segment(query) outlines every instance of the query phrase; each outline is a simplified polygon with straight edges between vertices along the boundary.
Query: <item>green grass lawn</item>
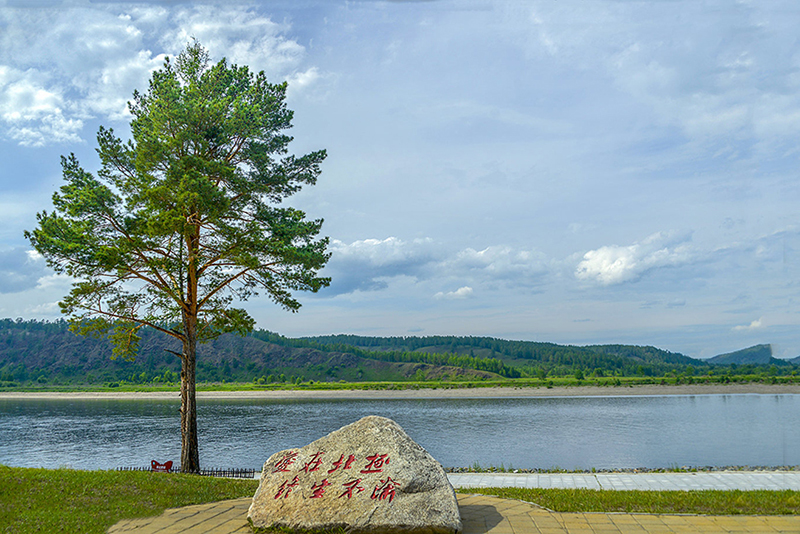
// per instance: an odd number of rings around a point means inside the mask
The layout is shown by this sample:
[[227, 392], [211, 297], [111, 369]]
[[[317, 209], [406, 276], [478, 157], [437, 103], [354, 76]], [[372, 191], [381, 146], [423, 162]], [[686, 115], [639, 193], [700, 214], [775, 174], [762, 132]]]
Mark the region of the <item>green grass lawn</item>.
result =
[[477, 493], [531, 502], [556, 512], [611, 512], [677, 514], [734, 515], [800, 515], [800, 491], [768, 491], [764, 490], [746, 491], [735, 490], [731, 491], [712, 490], [692, 491], [649, 491], [631, 490], [627, 491], [574, 489], [474, 488], [457, 490], [462, 493]]
[[0, 533], [24, 534], [29, 533], [103, 533], [111, 526], [122, 519], [158, 515], [168, 508], [211, 502], [242, 497], [252, 497], [258, 485], [258, 480], [238, 480], [165, 473], [29, 469], [0, 466]]
[[[0, 533], [102, 533], [121, 519], [158, 515], [168, 508], [253, 496], [258, 480], [237, 480], [164, 473], [28, 469], [0, 466]], [[800, 514], [800, 491], [663, 491], [612, 491], [549, 489], [482, 488], [471, 490], [459, 490], [533, 502], [552, 510], [566, 512], [624, 512], [724, 514]]]
[[[591, 377], [579, 380], [573, 377], [500, 379], [471, 381], [467, 380], [444, 381], [438, 380], [419, 381], [335, 382], [308, 381], [297, 384], [276, 383], [262, 384], [247, 382], [198, 382], [196, 391], [248, 391], [371, 390], [442, 389], [459, 389], [503, 387], [529, 388], [578, 387], [584, 386], [607, 387], [611, 395], [615, 389], [647, 385], [657, 385], [665, 387], [690, 384], [719, 386], [727, 384], [746, 383], [779, 384], [788, 385], [800, 383], [800, 376], [765, 377], [757, 375], [730, 376], [700, 376], [689, 379], [672, 377]], [[19, 384], [11, 382], [0, 382], [0, 392], [158, 392], [162, 391], [179, 392], [179, 384], [149, 383], [131, 383], [124, 380], [110, 384]]]

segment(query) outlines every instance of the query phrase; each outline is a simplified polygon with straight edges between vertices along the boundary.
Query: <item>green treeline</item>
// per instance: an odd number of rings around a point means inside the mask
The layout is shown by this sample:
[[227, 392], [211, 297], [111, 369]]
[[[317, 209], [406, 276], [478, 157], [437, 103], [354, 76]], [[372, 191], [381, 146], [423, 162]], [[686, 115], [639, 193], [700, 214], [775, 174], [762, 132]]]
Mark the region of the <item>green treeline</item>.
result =
[[[112, 349], [107, 340], [79, 337], [69, 331], [67, 322], [62, 320], [50, 322], [45, 321], [0, 319], [0, 385], [18, 385], [27, 383], [42, 384], [100, 384], [124, 380], [131, 383], [154, 382], [179, 383], [180, 362], [175, 357], [162, 350], [146, 351], [135, 363], [121, 359], [111, 360]], [[143, 332], [143, 340], [149, 340], [155, 332]]]
[[[258, 384], [345, 381], [472, 380], [519, 376], [519, 372], [496, 360], [447, 355], [387, 353], [371, 355], [366, 351], [354, 348], [341, 353], [326, 346], [318, 350], [306, 341], [297, 341], [261, 331], [245, 338], [228, 334], [199, 347], [198, 380], [202, 382], [254, 382]], [[139, 355], [133, 363], [120, 358], [111, 360], [112, 348], [108, 340], [77, 336], [70, 331], [66, 321], [47, 322], [0, 319], [0, 386], [12, 387], [27, 384], [58, 385], [81, 384], [115, 385], [122, 382], [130, 384], [177, 384], [180, 380], [180, 361], [171, 351], [181, 350], [173, 339], [151, 329], [142, 329]], [[491, 374], [499, 370], [503, 375]]]
[[[341, 335], [293, 339], [259, 329], [246, 337], [226, 335], [199, 347], [198, 380], [202, 382], [298, 383], [310, 381], [326, 382], [527, 379], [547, 380], [568, 377], [580, 380], [596, 378], [639, 377], [685, 382], [709, 377], [729, 382], [739, 377], [778, 377], [797, 376], [797, 366], [787, 361], [770, 358], [766, 364], [740, 363], [715, 364], [652, 347], [622, 345], [574, 346], [535, 342], [509, 341], [487, 337], [443, 336], [409, 337], [372, 337]], [[180, 361], [171, 351], [181, 350], [173, 339], [153, 330], [143, 329], [140, 353], [134, 362], [111, 358], [112, 350], [108, 340], [75, 336], [64, 321], [32, 321], [0, 319], [0, 386], [48, 384], [175, 384], [179, 383]], [[743, 349], [745, 358], [752, 351]]]
[[[501, 360], [494, 358], [483, 358], [461, 355], [453, 352], [443, 353], [413, 352], [409, 350], [367, 350], [346, 342], [327, 342], [323, 339], [332, 339], [340, 336], [328, 336], [324, 338], [302, 338], [292, 339], [267, 331], [260, 330], [252, 333], [251, 336], [261, 340], [280, 345], [298, 348], [311, 348], [319, 350], [347, 353], [368, 359], [390, 362], [424, 363], [433, 365], [458, 367], [494, 373], [507, 378], [517, 378], [523, 375], [518, 369], [504, 364]], [[347, 338], [356, 336], [341, 336]]]
[[497, 359], [519, 372], [522, 377], [538, 378], [575, 376], [588, 377], [629, 377], [696, 376], [700, 374], [716, 376], [734, 375], [739, 376], [749, 375], [786, 376], [795, 371], [797, 366], [787, 361], [771, 358], [767, 364], [720, 365], [650, 346], [610, 345], [573, 346], [542, 342], [512, 341], [488, 337], [462, 336], [440, 336], [376, 337], [352, 335], [333, 335], [302, 338], [291, 342], [307, 341], [310, 346], [324, 345], [339, 350], [355, 347], [367, 349], [369, 354], [384, 352], [410, 352], [421, 353], [430, 352], [465, 355]]
[[540, 342], [510, 341], [487, 337], [457, 336], [393, 337], [384, 338], [348, 335], [302, 338], [308, 342], [334, 347], [338, 350], [344, 350], [348, 347], [367, 347], [373, 349], [370, 354], [382, 351], [402, 352], [415, 351], [418, 355], [430, 350], [436, 350], [452, 354], [463, 354], [484, 356], [503, 361], [507, 366], [511, 365], [524, 376], [531, 377], [554, 376], [571, 376], [577, 371], [598, 376], [659, 376], [669, 372], [683, 370], [688, 364], [698, 368], [709, 367], [704, 361], [652, 347], [614, 345], [581, 347]]
[[559, 345], [554, 343], [521, 341], [511, 341], [488, 337], [459, 336], [391, 337], [370, 337], [351, 335], [334, 335], [300, 338], [328, 345], [345, 345], [380, 350], [423, 351], [431, 347], [440, 347], [451, 353], [463, 352], [465, 350], [488, 352], [497, 357], [518, 360], [533, 360], [557, 363], [577, 362], [583, 358], [590, 358], [599, 354], [635, 359], [647, 363], [665, 363], [702, 365], [703, 361], [649, 346], [613, 345], [581, 346]]

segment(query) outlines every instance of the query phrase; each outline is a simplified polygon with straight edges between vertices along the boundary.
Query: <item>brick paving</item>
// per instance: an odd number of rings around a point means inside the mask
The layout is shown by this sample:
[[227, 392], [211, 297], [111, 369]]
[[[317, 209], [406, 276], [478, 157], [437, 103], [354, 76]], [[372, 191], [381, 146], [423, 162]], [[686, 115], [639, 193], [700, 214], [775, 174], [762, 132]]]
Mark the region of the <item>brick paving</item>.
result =
[[[531, 503], [475, 494], [457, 494], [463, 526], [463, 534], [631, 534], [635, 533], [710, 534], [800, 534], [800, 516], [718, 516], [600, 513], [559, 513], [550, 511]], [[124, 520], [111, 527], [109, 534], [127, 533], [134, 534], [252, 534], [246, 519], [251, 498], [237, 499], [168, 510], [160, 516], [141, 519]]]
[[509, 487], [538, 488], [574, 488], [612, 490], [658, 490], [662, 491], [721, 490], [791, 490], [800, 491], [800, 471], [720, 471], [716, 472], [639, 473], [622, 472], [616, 473], [449, 473], [448, 478], [454, 488]]

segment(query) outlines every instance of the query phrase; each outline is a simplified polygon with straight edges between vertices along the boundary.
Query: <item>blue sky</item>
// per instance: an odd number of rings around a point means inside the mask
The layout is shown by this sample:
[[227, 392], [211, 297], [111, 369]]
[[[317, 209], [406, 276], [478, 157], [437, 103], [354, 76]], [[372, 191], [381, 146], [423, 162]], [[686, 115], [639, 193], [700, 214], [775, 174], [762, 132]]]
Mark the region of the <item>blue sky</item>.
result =
[[225, 2], [0, 1], [0, 2], [0, 317], [54, 319], [71, 282], [50, 272], [23, 237], [61, 182], [59, 156], [74, 152], [88, 170], [97, 170], [94, 136], [100, 124], [127, 133], [126, 103], [135, 88], [145, 89], [150, 72], [196, 37], [213, 55], [266, 72], [271, 82], [289, 81], [289, 107], [295, 111], [293, 151], [299, 154], [325, 147], [329, 153], [318, 185], [295, 196], [292, 202], [313, 217], [323, 217], [333, 256], [325, 272], [334, 278], [331, 287], [315, 295], [300, 295], [303, 307], [298, 314], [285, 313], [263, 297], [245, 305], [261, 327], [290, 336], [338, 333], [373, 335], [474, 335], [575, 344], [608, 343], [650, 344], [696, 357], [708, 357], [759, 343], [773, 343], [777, 357], [800, 355], [800, 184], [797, 180], [800, 132], [800, 7], [794, 2], [611, 1], [603, 0], [377, 2], [373, 1]]

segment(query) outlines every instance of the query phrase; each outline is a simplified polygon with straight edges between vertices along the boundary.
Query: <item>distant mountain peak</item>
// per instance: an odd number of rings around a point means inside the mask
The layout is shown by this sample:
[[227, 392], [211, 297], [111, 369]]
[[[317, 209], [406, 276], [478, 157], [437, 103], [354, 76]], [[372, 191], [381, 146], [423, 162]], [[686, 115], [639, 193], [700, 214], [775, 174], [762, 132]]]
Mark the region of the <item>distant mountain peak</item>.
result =
[[764, 365], [773, 363], [772, 348], [771, 344], [759, 344], [743, 349], [734, 352], [717, 355], [707, 360], [709, 364], [724, 365], [735, 364], [739, 365], [746, 364]]

